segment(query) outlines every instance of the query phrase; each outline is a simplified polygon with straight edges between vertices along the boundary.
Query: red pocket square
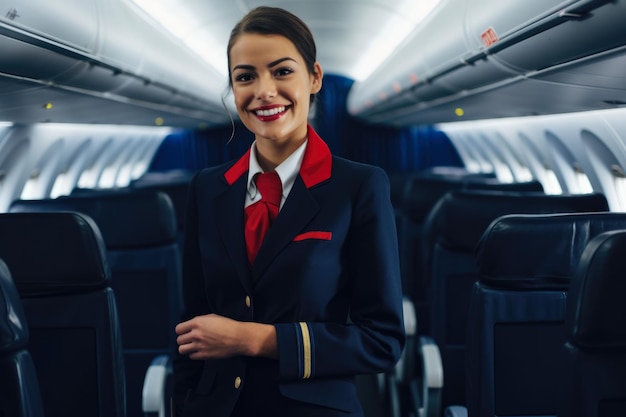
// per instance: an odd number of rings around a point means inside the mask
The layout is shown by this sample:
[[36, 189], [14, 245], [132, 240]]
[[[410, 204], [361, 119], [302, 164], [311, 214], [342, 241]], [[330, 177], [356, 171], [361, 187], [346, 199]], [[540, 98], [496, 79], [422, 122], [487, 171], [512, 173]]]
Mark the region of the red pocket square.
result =
[[320, 231], [309, 231], [295, 236], [293, 240], [294, 242], [308, 239], [331, 240], [332, 236], [332, 232]]

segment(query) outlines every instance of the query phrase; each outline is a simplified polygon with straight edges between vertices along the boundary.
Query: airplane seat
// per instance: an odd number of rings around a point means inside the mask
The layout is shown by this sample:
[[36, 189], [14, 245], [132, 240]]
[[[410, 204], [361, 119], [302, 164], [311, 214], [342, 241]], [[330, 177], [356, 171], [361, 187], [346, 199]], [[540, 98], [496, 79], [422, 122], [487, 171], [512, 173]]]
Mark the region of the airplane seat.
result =
[[584, 249], [593, 237], [609, 230], [626, 228], [626, 213], [595, 212], [591, 213], [524, 214], [505, 215], [494, 220], [485, 231], [475, 249], [479, 278], [472, 287], [466, 332], [466, 405], [468, 416], [554, 416], [566, 382], [565, 328], [564, 324], [569, 285]]
[[[410, 176], [404, 186], [402, 198], [397, 198], [401, 203], [397, 211], [397, 224], [403, 288], [407, 302], [413, 303], [412, 310], [420, 327], [420, 335], [428, 334], [430, 325], [426, 309], [426, 292], [421, 274], [423, 269], [420, 253], [424, 222], [429, 212], [439, 199], [449, 191], [466, 188], [481, 187], [492, 189], [500, 187], [505, 190], [538, 191], [542, 190], [541, 184], [537, 181], [521, 183], [503, 184], [498, 182], [492, 174], [475, 174], [458, 167], [435, 167]], [[390, 386], [403, 398], [394, 400], [398, 403], [412, 402], [404, 399], [408, 396], [399, 394], [411, 389], [420, 393], [421, 398], [418, 408], [427, 409], [425, 403], [429, 402], [433, 406], [439, 402], [440, 395], [438, 391], [441, 360], [438, 354], [423, 354], [422, 363], [420, 377], [413, 373], [419, 368], [410, 366], [401, 372], [391, 376]], [[416, 350], [430, 349], [436, 344], [432, 339], [423, 337], [418, 340], [416, 335], [415, 340]], [[423, 381], [431, 380], [433, 385], [422, 383], [422, 387], [410, 387], [415, 384], [409, 381], [416, 378]]]
[[623, 300], [626, 289], [626, 281], [624, 274], [626, 267], [626, 230], [621, 230], [602, 233], [591, 240], [585, 249], [571, 283], [566, 304], [565, 329], [566, 339], [566, 368], [564, 392], [559, 408], [559, 417], [602, 417], [626, 415], [626, 305]]
[[176, 220], [178, 244], [182, 254], [183, 247], [185, 223], [186, 209], [188, 193], [192, 178], [191, 174], [179, 173], [176, 171], [170, 175], [162, 174], [164, 175], [145, 175], [136, 180], [131, 182], [130, 187], [131, 191], [160, 191], [166, 193], [172, 201]]
[[412, 172], [393, 171], [387, 173], [389, 179], [390, 187], [390, 197], [392, 204], [393, 208], [400, 208], [402, 205], [404, 200], [407, 193], [407, 186], [411, 180], [416, 174]]
[[148, 171], [146, 172], [138, 178], [133, 180], [129, 184], [131, 188], [139, 186], [155, 184], [162, 184], [184, 182], [192, 181], [191, 180], [194, 174], [193, 172], [186, 169], [170, 169], [162, 171]]
[[454, 166], [436, 165], [419, 171], [420, 176], [450, 177], [449, 178], [455, 177], [465, 179], [476, 179], [480, 180], [484, 179], [489, 180], [494, 180], [497, 178], [494, 172], [473, 172], [462, 166]]
[[425, 220], [422, 238], [422, 258], [427, 296], [427, 319], [429, 323], [429, 334], [440, 349], [444, 370], [444, 383], [442, 397], [442, 407], [455, 404], [465, 404], [465, 343], [467, 315], [473, 283], [479, 278], [476, 262], [475, 248], [486, 227], [499, 216], [515, 213], [540, 213], [609, 211], [606, 199], [602, 194], [594, 194], [570, 196], [564, 195], [548, 195], [537, 192], [515, 192], [480, 190], [453, 190], [437, 201]]
[[434, 206], [445, 194], [451, 191], [461, 189], [480, 189], [498, 191], [525, 192], [537, 192], [543, 194], [543, 188], [541, 182], [535, 181], [508, 183], [501, 183], [493, 176], [486, 174], [472, 174], [457, 170], [447, 171], [433, 171], [440, 174], [427, 173], [416, 176], [412, 178], [406, 189], [401, 210], [402, 214], [402, 226], [398, 232], [399, 240], [401, 267], [405, 292], [416, 305], [417, 313], [421, 328], [424, 333], [428, 333], [430, 325], [426, 309], [427, 297], [427, 281], [423, 275], [424, 271], [423, 257], [419, 255], [422, 251], [422, 236], [426, 219]]
[[21, 301], [7, 265], [0, 258], [0, 398], [0, 416], [15, 417], [44, 417], [39, 382], [31, 355], [27, 348], [29, 337], [28, 325]]
[[126, 416], [125, 369], [122, 353], [122, 337], [118, 320], [115, 296], [110, 285], [111, 276], [101, 235], [97, 226], [89, 217], [78, 213], [61, 212], [57, 213], [0, 213], [0, 256], [9, 267], [22, 301], [29, 327], [30, 337], [28, 347], [34, 362], [41, 390], [44, 412], [48, 416]]
[[414, 255], [420, 252], [421, 238], [425, 218], [432, 207], [446, 192], [462, 188], [462, 181], [460, 176], [447, 176], [426, 174], [413, 177], [406, 188], [406, 192], [401, 209], [402, 224], [399, 230], [399, 246], [402, 277], [404, 292], [415, 305], [417, 318], [421, 332], [427, 332], [429, 324], [425, 319], [425, 294], [422, 285], [421, 272], [423, 268], [421, 264], [421, 258]]
[[62, 197], [56, 199], [15, 201], [10, 208], [10, 212], [70, 210], [86, 214], [94, 220], [102, 233], [112, 276], [111, 285], [116, 295], [121, 327], [126, 370], [128, 411], [130, 415], [142, 415], [144, 380], [152, 362], [162, 356], [170, 357], [177, 347], [174, 329], [179, 320], [182, 303], [181, 288], [181, 255], [177, 240], [176, 220], [171, 200], [163, 191], [145, 191], [140, 192], [92, 194]]
[[[397, 172], [388, 173], [390, 185], [390, 198], [394, 211], [396, 226], [396, 233], [398, 239], [401, 263], [401, 276], [404, 278], [407, 274], [405, 270], [405, 257], [403, 251], [404, 245], [402, 244], [405, 237], [405, 229], [410, 226], [404, 212], [404, 208], [406, 200], [409, 194], [410, 185], [413, 179], [416, 175], [415, 173]], [[405, 287], [402, 291], [408, 296], [411, 290]]]
[[545, 193], [542, 183], [536, 180], [527, 181], [521, 182], [503, 183], [493, 179], [479, 179], [469, 178], [464, 181], [464, 189], [480, 189], [496, 191], [528, 192], [532, 192]]

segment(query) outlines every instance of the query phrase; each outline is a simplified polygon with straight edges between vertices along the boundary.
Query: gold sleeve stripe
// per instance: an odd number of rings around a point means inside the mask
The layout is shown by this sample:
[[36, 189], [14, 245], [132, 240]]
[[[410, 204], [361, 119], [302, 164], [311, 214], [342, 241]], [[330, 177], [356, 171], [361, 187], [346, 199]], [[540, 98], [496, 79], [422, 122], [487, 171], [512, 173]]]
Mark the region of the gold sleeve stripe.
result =
[[302, 331], [303, 351], [303, 379], [309, 379], [311, 376], [312, 359], [311, 354], [311, 343], [309, 331], [307, 324], [304, 322], [299, 322]]

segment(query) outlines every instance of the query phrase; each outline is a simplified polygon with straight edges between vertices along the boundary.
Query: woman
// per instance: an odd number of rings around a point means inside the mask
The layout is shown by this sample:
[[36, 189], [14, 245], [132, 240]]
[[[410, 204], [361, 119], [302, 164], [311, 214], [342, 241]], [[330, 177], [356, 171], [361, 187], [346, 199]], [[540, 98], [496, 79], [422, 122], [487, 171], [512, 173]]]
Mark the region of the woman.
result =
[[[250, 150], [236, 162], [200, 171], [194, 178], [189, 196], [183, 269], [184, 314], [176, 330], [179, 349], [175, 364], [175, 408], [178, 416], [363, 416], [354, 385], [355, 374], [379, 373], [391, 368], [400, 356], [404, 341], [397, 245], [387, 177], [381, 169], [335, 157], [307, 121], [310, 105], [322, 85], [322, 68], [316, 61], [315, 45], [309, 29], [299, 18], [279, 8], [260, 7], [251, 11], [233, 29], [228, 47], [229, 77], [238, 113], [245, 126], [256, 135]], [[253, 239], [247, 235], [260, 229], [251, 225], [253, 208], [263, 205], [255, 177], [263, 172], [280, 179], [275, 211], [280, 210], [267, 233], [256, 256]]]

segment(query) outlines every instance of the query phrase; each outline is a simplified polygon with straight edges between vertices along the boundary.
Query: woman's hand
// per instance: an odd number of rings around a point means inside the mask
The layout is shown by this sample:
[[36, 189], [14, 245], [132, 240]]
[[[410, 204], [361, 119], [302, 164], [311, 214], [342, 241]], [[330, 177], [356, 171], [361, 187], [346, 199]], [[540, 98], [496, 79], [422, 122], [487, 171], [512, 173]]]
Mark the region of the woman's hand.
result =
[[248, 356], [262, 356], [275, 358], [277, 354], [277, 347], [275, 328], [271, 325], [248, 322], [242, 322], [214, 314], [197, 316], [192, 319], [177, 325], [175, 329], [180, 354], [187, 355], [192, 359], [201, 360], [219, 358], [224, 358], [241, 355]]

